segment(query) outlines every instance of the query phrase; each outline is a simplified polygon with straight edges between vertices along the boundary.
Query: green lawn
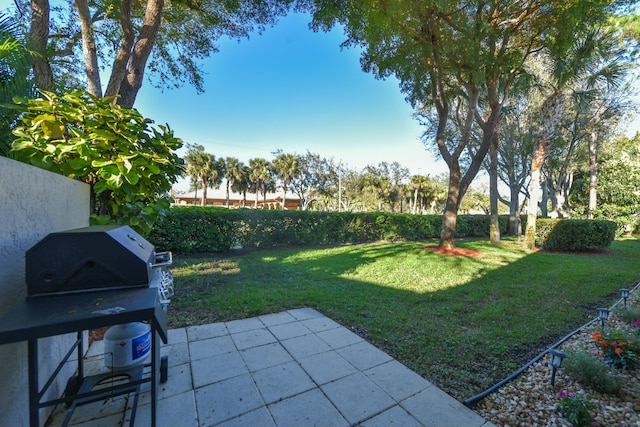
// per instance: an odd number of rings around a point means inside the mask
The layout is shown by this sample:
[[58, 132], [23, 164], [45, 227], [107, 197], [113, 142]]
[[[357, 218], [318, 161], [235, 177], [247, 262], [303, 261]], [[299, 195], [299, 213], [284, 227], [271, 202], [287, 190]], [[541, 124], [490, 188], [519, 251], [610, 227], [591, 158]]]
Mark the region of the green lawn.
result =
[[596, 316], [596, 307], [609, 305], [617, 299], [619, 288], [632, 286], [639, 278], [640, 239], [626, 239], [612, 243], [612, 253], [582, 255], [523, 251], [518, 243], [506, 241], [502, 246], [493, 246], [483, 240], [457, 241], [458, 246], [482, 252], [478, 257], [455, 257], [442, 255], [421, 249], [426, 243], [379, 243], [328, 248], [265, 250], [223, 257], [200, 257], [176, 259], [174, 269], [176, 295], [169, 306], [170, 327], [177, 327], [243, 318], [305, 306], [312, 307], [356, 332], [461, 401], [477, 394], [502, 379], [562, 337]]

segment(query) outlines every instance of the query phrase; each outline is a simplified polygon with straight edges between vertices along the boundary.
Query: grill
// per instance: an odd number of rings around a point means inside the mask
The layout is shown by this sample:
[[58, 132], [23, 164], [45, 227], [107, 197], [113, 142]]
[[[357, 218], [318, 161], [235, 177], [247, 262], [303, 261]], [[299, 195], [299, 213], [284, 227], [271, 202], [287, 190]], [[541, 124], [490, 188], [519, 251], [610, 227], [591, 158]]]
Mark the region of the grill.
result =
[[[173, 294], [173, 276], [167, 268], [172, 262], [171, 252], [156, 252], [154, 246], [128, 226], [94, 226], [49, 234], [25, 253], [27, 298], [12, 311], [0, 320], [0, 345], [28, 341], [29, 395], [29, 426], [40, 427], [40, 408], [65, 403], [69, 409], [62, 425], [67, 427], [77, 406], [128, 393], [134, 393], [129, 426], [135, 425], [135, 410], [142, 385], [149, 383], [151, 395], [151, 426], [155, 426], [157, 417], [158, 383], [166, 382], [168, 375], [168, 356], [160, 357], [160, 340], [167, 343], [167, 305]], [[38, 339], [76, 332], [77, 339], [47, 379], [40, 384]], [[84, 369], [84, 330], [105, 328], [111, 327], [105, 334], [105, 361], [109, 360], [109, 372], [86, 376]], [[47, 400], [45, 396], [66, 363], [77, 362], [77, 374], [69, 378], [63, 397]], [[107, 334], [111, 337], [111, 349], [108, 349]], [[143, 363], [151, 355], [149, 364]]]
[[26, 252], [25, 258], [26, 270], [27, 297], [33, 297], [139, 287], [157, 287], [162, 301], [166, 304], [173, 293], [173, 281], [171, 272], [166, 269], [172, 262], [171, 252], [156, 252], [154, 246], [128, 226], [93, 226], [49, 234]]

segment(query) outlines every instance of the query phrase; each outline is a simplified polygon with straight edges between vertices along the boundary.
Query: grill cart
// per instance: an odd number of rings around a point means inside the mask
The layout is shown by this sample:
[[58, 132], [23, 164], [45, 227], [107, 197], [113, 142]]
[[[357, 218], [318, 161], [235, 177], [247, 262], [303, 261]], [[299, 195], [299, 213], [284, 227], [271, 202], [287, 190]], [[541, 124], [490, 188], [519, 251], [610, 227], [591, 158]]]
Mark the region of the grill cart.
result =
[[[166, 269], [171, 263], [171, 253], [157, 253], [151, 244], [127, 226], [101, 226], [84, 228], [49, 234], [26, 252], [26, 268], [27, 298], [0, 321], [0, 344], [28, 341], [29, 399], [29, 417], [31, 427], [39, 427], [39, 408], [65, 403], [70, 407], [63, 425], [68, 425], [75, 408], [79, 405], [104, 399], [112, 396], [134, 392], [135, 396], [130, 425], [134, 425], [136, 408], [141, 384], [151, 383], [151, 424], [156, 426], [158, 383], [166, 381], [168, 360], [160, 357], [160, 339], [167, 343], [167, 305], [173, 293], [172, 273]], [[105, 335], [111, 337], [112, 345], [106, 346], [111, 365], [109, 373], [93, 376], [85, 376], [83, 363], [84, 349], [83, 331], [112, 326]], [[78, 337], [49, 379], [41, 387], [38, 374], [38, 340], [42, 338], [75, 332]], [[43, 402], [43, 397], [64, 365], [75, 352], [77, 356], [77, 374], [69, 379], [64, 397]], [[150, 367], [150, 374], [144, 374], [145, 366]], [[150, 355], [150, 364], [143, 363]], [[113, 381], [114, 376], [125, 380]]]

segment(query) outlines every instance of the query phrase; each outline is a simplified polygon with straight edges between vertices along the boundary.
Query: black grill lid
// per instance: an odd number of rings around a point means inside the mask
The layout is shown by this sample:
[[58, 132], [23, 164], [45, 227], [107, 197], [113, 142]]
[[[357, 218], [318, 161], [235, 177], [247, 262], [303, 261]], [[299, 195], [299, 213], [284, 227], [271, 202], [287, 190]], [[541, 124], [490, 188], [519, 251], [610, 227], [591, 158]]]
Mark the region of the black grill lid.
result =
[[155, 247], [128, 226], [93, 226], [49, 234], [26, 252], [26, 279], [28, 296], [56, 293], [80, 292], [90, 290], [124, 287], [148, 286], [151, 275], [151, 266], [155, 259]]

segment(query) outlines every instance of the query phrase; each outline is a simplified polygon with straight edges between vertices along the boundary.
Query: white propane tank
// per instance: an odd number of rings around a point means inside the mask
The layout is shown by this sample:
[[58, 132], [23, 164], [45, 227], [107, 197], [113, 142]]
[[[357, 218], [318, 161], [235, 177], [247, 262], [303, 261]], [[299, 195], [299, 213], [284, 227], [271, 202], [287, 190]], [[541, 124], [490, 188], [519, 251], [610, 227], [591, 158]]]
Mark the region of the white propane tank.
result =
[[130, 323], [112, 326], [106, 332], [104, 336], [104, 345], [105, 349], [104, 358], [104, 363], [107, 368], [115, 370], [128, 368], [143, 363], [150, 353], [151, 344], [150, 327], [148, 324], [140, 322]]

